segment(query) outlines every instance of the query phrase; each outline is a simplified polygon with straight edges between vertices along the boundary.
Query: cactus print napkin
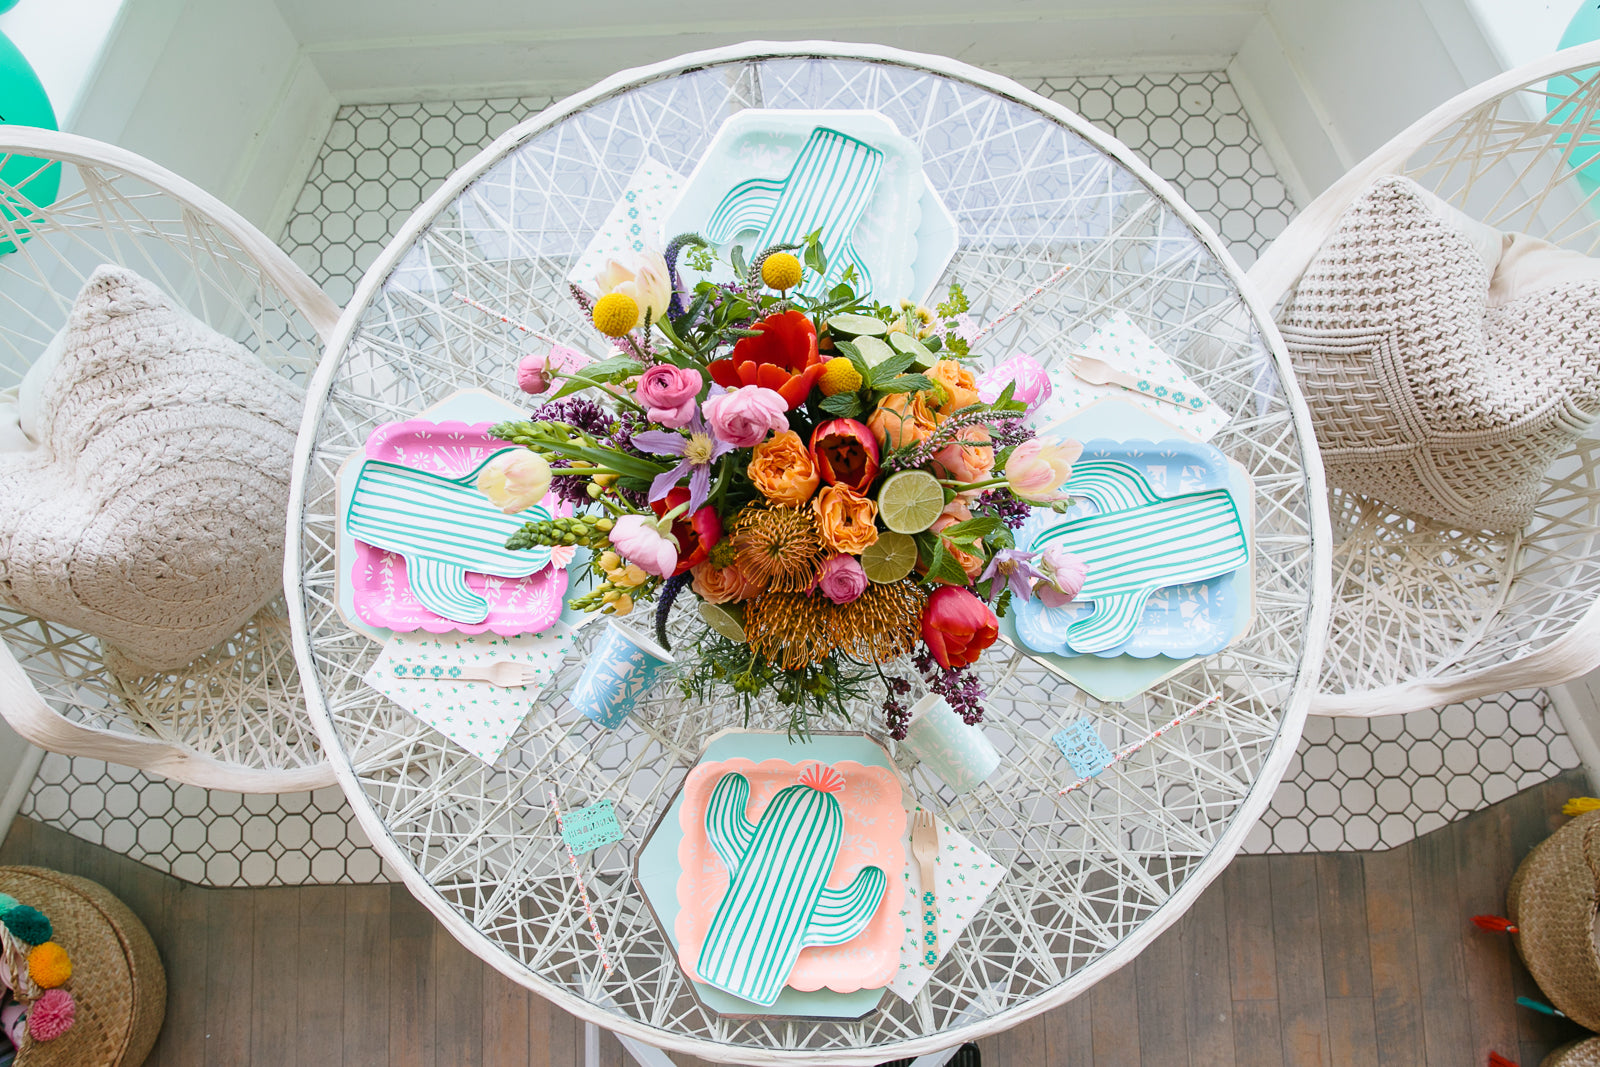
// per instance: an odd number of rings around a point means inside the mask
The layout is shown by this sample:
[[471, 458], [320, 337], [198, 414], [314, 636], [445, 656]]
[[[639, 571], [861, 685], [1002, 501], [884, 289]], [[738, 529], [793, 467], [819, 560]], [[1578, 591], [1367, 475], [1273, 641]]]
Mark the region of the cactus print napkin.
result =
[[[491, 766], [498, 761], [545, 683], [556, 672], [571, 646], [571, 631], [559, 622], [553, 629], [538, 635], [503, 636], [491, 633], [472, 635], [450, 632], [434, 634], [423, 632], [392, 635], [363, 680]], [[503, 659], [531, 664], [537, 672], [535, 683], [520, 688], [498, 688], [485, 681], [433, 681], [466, 664], [485, 665]]]
[[[953, 943], [980, 909], [989, 894], [1004, 876], [1006, 869], [948, 824], [940, 822], [940, 852], [935, 865], [939, 911], [939, 949], [941, 963]], [[889, 987], [905, 1001], [912, 1002], [934, 972], [922, 965], [922, 917], [917, 903], [922, 893], [920, 864], [911, 859], [909, 847], [904, 872], [905, 894], [900, 913], [905, 932], [898, 970]]]
[[1163, 349], [1122, 312], [1107, 318], [1073, 354], [1101, 359], [1113, 368], [1148, 380], [1155, 386], [1199, 399], [1200, 410], [1184, 409], [1115, 385], [1096, 386], [1080, 380], [1063, 364], [1052, 370], [1053, 395], [1033, 416], [1032, 423], [1041, 436], [1050, 436], [1059, 423], [1090, 404], [1106, 399], [1121, 400], [1138, 407], [1188, 431], [1201, 441], [1210, 440], [1229, 420], [1231, 415], [1212, 401]]
[[630, 179], [625, 190], [584, 250], [567, 280], [591, 292], [594, 288], [596, 275], [600, 273], [608, 260], [614, 258], [624, 262], [647, 249], [661, 250], [665, 237], [662, 233], [662, 223], [667, 211], [676, 203], [685, 179], [666, 165], [646, 156]]

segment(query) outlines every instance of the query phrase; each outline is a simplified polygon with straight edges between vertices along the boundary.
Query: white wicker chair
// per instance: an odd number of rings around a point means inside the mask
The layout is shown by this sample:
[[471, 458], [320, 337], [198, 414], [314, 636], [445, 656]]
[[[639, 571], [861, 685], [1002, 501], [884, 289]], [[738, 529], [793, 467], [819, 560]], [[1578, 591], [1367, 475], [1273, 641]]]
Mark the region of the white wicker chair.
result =
[[[339, 314], [336, 306], [278, 247], [235, 212], [192, 184], [136, 155], [85, 138], [23, 127], [0, 126], [0, 167], [14, 156], [60, 161], [61, 191], [55, 203], [16, 221], [0, 215], [0, 245], [15, 242], [19, 227], [31, 236], [17, 249], [0, 256], [0, 388], [14, 384], [60, 326], [86, 276], [101, 262], [119, 263], [153, 280], [200, 319], [243, 344], [285, 375], [304, 382]], [[281, 792], [314, 788], [334, 781], [304, 707], [281, 599], [258, 614], [240, 633], [183, 670], [122, 683], [103, 670], [96, 639], [0, 605], [0, 712], [21, 736], [48, 750], [114, 761], [201, 786], [248, 792]], [[0, 204], [17, 204], [18, 191], [0, 181]]]
[[[1313, 714], [1367, 716], [1407, 712], [1510, 689], [1557, 684], [1600, 665], [1600, 440], [1585, 439], [1556, 462], [1532, 524], [1515, 536], [1459, 530], [1400, 512], [1374, 500], [1334, 490], [1329, 497], [1335, 537], [1333, 626]], [[1325, 191], [1297, 217], [1248, 273], [1270, 307], [1283, 303], [1350, 203], [1379, 175], [1406, 174], [1475, 217], [1503, 229], [1526, 232], [1592, 255], [1600, 250], [1600, 158], [1585, 158], [1600, 147], [1600, 43], [1566, 50], [1463, 92], [1408, 128]], [[1574, 175], [1576, 169], [1597, 180], [1586, 189]]]

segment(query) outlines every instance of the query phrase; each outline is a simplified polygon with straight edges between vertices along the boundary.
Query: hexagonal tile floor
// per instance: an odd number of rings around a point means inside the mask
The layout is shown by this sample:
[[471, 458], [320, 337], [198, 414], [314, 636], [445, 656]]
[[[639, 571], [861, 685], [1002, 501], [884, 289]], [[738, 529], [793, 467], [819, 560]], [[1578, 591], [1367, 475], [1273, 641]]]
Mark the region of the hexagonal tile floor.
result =
[[[1579, 764], [1544, 693], [1536, 691], [1395, 718], [1372, 720], [1313, 720], [1270, 810], [1246, 841], [1247, 852], [1386, 848]], [[220, 886], [376, 881], [387, 877], [336, 789], [285, 796], [247, 796], [176, 786], [96, 760], [47, 757], [23, 812], [191, 881]], [[341, 304], [401, 221], [454, 170], [498, 134], [552, 101], [541, 97], [345, 107], [338, 112], [281, 238], [284, 248]], [[1123, 140], [1207, 218], [1246, 267], [1285, 226], [1295, 206], [1224, 72], [1048, 78], [1029, 84]]]

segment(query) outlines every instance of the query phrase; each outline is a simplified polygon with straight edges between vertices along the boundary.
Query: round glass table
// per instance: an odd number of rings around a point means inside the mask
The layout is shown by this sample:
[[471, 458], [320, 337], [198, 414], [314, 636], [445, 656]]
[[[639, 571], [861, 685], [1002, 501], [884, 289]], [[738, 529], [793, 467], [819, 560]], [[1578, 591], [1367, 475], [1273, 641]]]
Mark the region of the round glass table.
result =
[[[1229, 861], [1269, 799], [1295, 749], [1321, 656], [1329, 604], [1328, 529], [1314, 438], [1276, 334], [1214, 233], [1126, 148], [1017, 84], [952, 61], [865, 46], [754, 43], [622, 73], [527, 120], [483, 150], [413, 215], [364, 277], [315, 377], [299, 446], [287, 574], [296, 648], [311, 710], [344, 789], [373, 844], [453, 935], [498, 969], [579, 1017], [661, 1048], [739, 1063], [867, 1064], [934, 1051], [1007, 1027], [1078, 995], [1169, 927]], [[662, 173], [690, 175], [726, 118], [748, 108], [872, 111], [919, 147], [924, 174], [959, 235], [935, 292], [959, 281], [988, 332], [973, 348], [982, 365], [1030, 352], [1066, 385], [1064, 358], [1112, 318], [1137, 326], [1227, 415], [1210, 442], [1249, 476], [1254, 529], [1253, 616], [1247, 587], [1244, 634], [1221, 652], [1200, 658], [1140, 661], [1154, 684], [1127, 699], [1099, 700], [1067, 670], [1002, 641], [979, 661], [990, 710], [984, 728], [1003, 758], [998, 772], [962, 796], [885, 738], [913, 794], [1002, 865], [1005, 874], [912, 1000], [888, 993], [858, 1020], [723, 1017], [701, 1004], [634, 877], [634, 859], [713, 733], [747, 725], [735, 707], [685, 702], [674, 685], [658, 685], [620, 730], [603, 731], [565, 701], [598, 625], [579, 629], [574, 653], [543, 691], [503, 757], [491, 767], [363, 683], [384, 635], [355, 632], [340, 612], [335, 520], [340, 469], [379, 424], [405, 419], [467, 388], [527, 407], [513, 372], [533, 333], [592, 351], [594, 332], [569, 294], [569, 276], [649, 162]], [[1058, 790], [1075, 779], [1052, 735], [1086, 715], [1113, 749], [1145, 736], [1181, 709], [1214, 695], [1217, 703], [1065, 796]], [[624, 837], [581, 857], [580, 869], [611, 970], [605, 968], [548, 800], [554, 791], [563, 805], [611, 800]], [[863, 706], [850, 727], [883, 737], [880, 711]], [[786, 714], [758, 708], [748, 726], [782, 728]]]

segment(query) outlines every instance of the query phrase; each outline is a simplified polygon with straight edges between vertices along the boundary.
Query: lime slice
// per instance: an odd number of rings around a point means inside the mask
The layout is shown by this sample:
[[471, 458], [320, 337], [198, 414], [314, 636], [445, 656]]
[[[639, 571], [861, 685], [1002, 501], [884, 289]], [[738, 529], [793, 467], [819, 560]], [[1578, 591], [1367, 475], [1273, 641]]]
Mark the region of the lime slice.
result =
[[868, 579], [876, 584], [889, 584], [900, 580], [910, 573], [917, 562], [918, 554], [916, 543], [910, 535], [892, 531], [880, 531], [877, 542], [867, 547], [860, 555], [859, 561]]
[[884, 360], [891, 358], [894, 354], [890, 346], [877, 337], [863, 336], [854, 339], [851, 343], [855, 345], [863, 361], [870, 367], [874, 367]]
[[831, 332], [855, 337], [866, 336], [881, 336], [888, 330], [888, 324], [877, 318], [852, 314], [840, 314], [827, 319], [826, 326]]
[[706, 623], [719, 634], [737, 643], [746, 643], [747, 639], [744, 629], [742, 611], [735, 605], [717, 605], [702, 601], [699, 604], [699, 611]]
[[905, 333], [897, 332], [888, 336], [888, 342], [897, 352], [914, 357], [912, 367], [919, 370], [925, 370], [931, 368], [938, 358], [918, 340]]
[[920, 470], [907, 470], [893, 475], [884, 482], [877, 499], [880, 516], [889, 530], [903, 534], [914, 534], [927, 530], [939, 516], [945, 505], [944, 492], [937, 479], [930, 473]]

